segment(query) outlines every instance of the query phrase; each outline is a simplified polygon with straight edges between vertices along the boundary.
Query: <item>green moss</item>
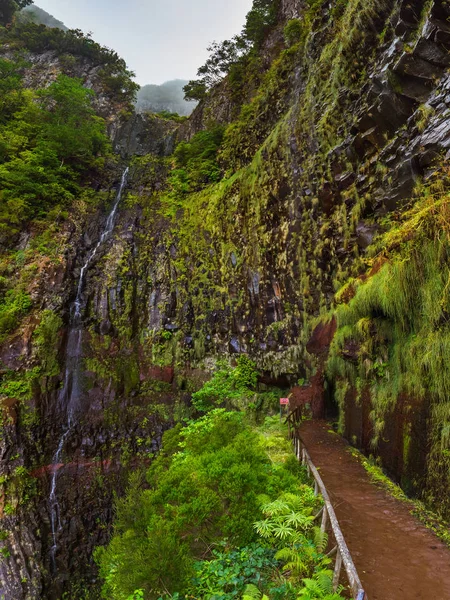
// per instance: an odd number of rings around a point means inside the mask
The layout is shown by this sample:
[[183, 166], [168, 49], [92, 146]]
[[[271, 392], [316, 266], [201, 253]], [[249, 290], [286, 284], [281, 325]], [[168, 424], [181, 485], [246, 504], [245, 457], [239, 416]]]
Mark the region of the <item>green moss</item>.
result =
[[36, 479], [30, 475], [27, 469], [22, 466], [17, 466], [7, 475], [0, 476], [0, 490], [3, 497], [5, 515], [13, 515], [19, 507], [24, 506], [33, 498], [37, 491], [37, 486]]
[[450, 534], [448, 528], [448, 523], [437, 514], [427, 509], [422, 502], [408, 498], [402, 489], [391, 480], [376, 463], [372, 458], [367, 458], [354, 448], [349, 448], [349, 452], [360, 461], [374, 483], [375, 483], [396, 499], [404, 503], [413, 515], [419, 519], [425, 526], [431, 530], [450, 548]]
[[37, 357], [41, 366], [41, 374], [47, 377], [56, 376], [60, 371], [58, 358], [59, 342], [59, 333], [63, 325], [61, 317], [51, 310], [43, 310], [40, 322], [34, 332], [33, 336], [37, 351]]
[[21, 318], [30, 311], [32, 304], [31, 297], [22, 289], [13, 288], [6, 293], [0, 305], [0, 342], [4, 339], [5, 335], [17, 328]]
[[[450, 404], [448, 400], [450, 392], [450, 371], [448, 360], [450, 353], [450, 330], [447, 317], [450, 306], [448, 291], [450, 278], [450, 244], [447, 220], [449, 197], [425, 195], [405, 217], [404, 222], [387, 233], [379, 244], [391, 253], [388, 259], [376, 273], [358, 285], [355, 296], [346, 304], [339, 305], [336, 310], [338, 329], [332, 343], [327, 367], [329, 376], [338, 380], [340, 386], [355, 386], [358, 380], [370, 391], [374, 432], [372, 443], [375, 448], [383, 433], [387, 417], [394, 411], [401, 392], [414, 399], [427, 399], [431, 402], [430, 421], [430, 451], [427, 464], [427, 490], [425, 496], [445, 511], [449, 510], [448, 497], [445, 492], [445, 486], [450, 484]], [[409, 449], [410, 439], [406, 434], [404, 452], [406, 462]], [[338, 401], [342, 409], [346, 408], [341, 396]]]

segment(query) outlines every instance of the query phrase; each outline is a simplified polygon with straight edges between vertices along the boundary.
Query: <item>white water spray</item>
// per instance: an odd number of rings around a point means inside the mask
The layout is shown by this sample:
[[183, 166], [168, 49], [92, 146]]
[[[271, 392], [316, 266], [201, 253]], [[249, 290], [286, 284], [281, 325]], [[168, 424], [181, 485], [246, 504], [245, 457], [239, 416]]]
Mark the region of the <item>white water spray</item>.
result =
[[58, 398], [58, 402], [61, 409], [66, 411], [66, 423], [52, 461], [52, 472], [49, 501], [52, 536], [51, 558], [54, 571], [56, 570], [57, 535], [61, 528], [60, 508], [56, 492], [57, 482], [57, 476], [62, 457], [62, 453], [67, 439], [74, 426], [81, 392], [82, 340], [82, 311], [84, 307], [83, 292], [88, 268], [96, 256], [100, 248], [109, 237], [114, 229], [118, 207], [126, 184], [127, 184], [128, 166], [123, 173], [120, 186], [112, 209], [108, 217], [102, 234], [97, 244], [89, 254], [80, 272], [76, 297], [71, 309], [71, 321], [66, 352], [66, 366], [64, 376], [63, 386]]

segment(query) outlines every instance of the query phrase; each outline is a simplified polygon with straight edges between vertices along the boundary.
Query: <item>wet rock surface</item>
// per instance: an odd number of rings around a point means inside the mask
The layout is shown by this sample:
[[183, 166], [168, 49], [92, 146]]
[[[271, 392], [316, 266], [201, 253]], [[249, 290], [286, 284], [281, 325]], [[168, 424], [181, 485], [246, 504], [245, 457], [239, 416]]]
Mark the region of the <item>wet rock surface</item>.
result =
[[179, 127], [174, 121], [166, 120], [150, 114], [144, 113], [137, 113], [118, 127], [114, 133], [113, 143], [115, 151], [121, 155], [124, 159], [134, 156], [144, 156], [151, 153], [160, 156], [168, 156], [173, 153], [176, 140], [176, 131]]
[[[32, 296], [41, 309], [54, 309], [65, 321], [58, 338], [61, 374], [46, 377], [30, 405], [37, 420], [22, 430], [16, 426], [22, 407], [11, 402], [6, 408], [11, 422], [0, 445], [1, 472], [9, 477], [22, 465], [31, 473], [37, 492], [11, 516], [3, 513], [2, 528], [9, 533], [0, 543], [8, 555], [0, 564], [0, 591], [6, 600], [57, 599], [64, 592], [77, 596], [68, 583], [82, 573], [88, 584], [97, 578], [91, 550], [107, 540], [111, 522], [113, 494], [123, 491], [129, 471], [147, 462], [158, 447], [163, 429], [171, 425], [176, 401], [183, 405], [221, 354], [234, 359], [243, 352], [257, 361], [263, 385], [291, 386], [296, 403], [310, 405], [318, 418], [328, 409], [324, 362], [337, 325], [333, 323], [307, 331], [304, 316], [316, 317], [330, 306], [335, 290], [333, 278], [366, 253], [385, 216], [400, 210], [410, 202], [416, 181], [429, 179], [450, 151], [449, 5], [436, 0], [424, 20], [424, 2], [396, 2], [393, 14], [386, 11], [371, 25], [370, 46], [377, 46], [358, 94], [344, 88], [336, 101], [349, 101], [344, 117], [350, 124], [344, 135], [325, 155], [321, 155], [315, 126], [300, 134], [297, 130], [306, 82], [302, 64], [291, 77], [285, 105], [291, 110], [285, 121], [289, 143], [261, 151], [260, 186], [252, 197], [234, 187], [227, 200], [233, 208], [233, 222], [227, 231], [224, 206], [217, 205], [213, 233], [201, 231], [201, 222], [191, 234], [199, 248], [206, 237], [208, 252], [195, 254], [186, 239], [176, 233], [176, 218], [182, 219], [182, 209], [171, 222], [161, 212], [154, 195], [165, 186], [165, 165], [132, 167], [127, 197], [121, 206], [114, 232], [89, 268], [83, 293], [83, 373], [85, 392], [79, 424], [68, 438], [58, 473], [58, 493], [62, 518], [55, 572], [51, 572], [48, 498], [53, 458], [65, 420], [57, 396], [62, 385], [70, 312], [80, 271], [88, 253], [98, 241], [120, 177], [120, 169], [111, 174], [111, 188], [105, 205], [66, 225], [65, 252], [59, 264], [47, 264], [35, 281]], [[125, 161], [135, 156], [168, 157], [177, 139], [190, 139], [212, 121], [227, 124], [238, 115], [241, 103], [230, 97], [226, 82], [215, 89], [206, 103], [201, 103], [187, 124], [180, 125], [147, 114], [118, 119], [119, 107], [112, 107], [99, 90], [98, 109], [107, 118], [116, 150]], [[29, 322], [26, 330], [9, 338], [0, 348], [2, 368], [20, 371], [35, 364], [32, 334], [37, 323]], [[35, 63], [26, 78], [29, 86], [39, 86], [57, 76], [60, 69], [58, 58], [48, 53], [29, 58]], [[368, 403], [353, 403], [346, 433], [357, 437], [362, 448], [369, 448]], [[282, 22], [262, 51], [267, 62], [282, 40], [285, 21], [298, 16], [305, 7], [303, 2], [282, 0]], [[307, 59], [313, 62], [332, 33], [329, 9], [324, 4], [318, 17], [314, 37], [307, 49]], [[379, 450], [392, 475], [401, 480], [403, 466], [392, 458], [394, 442]], [[78, 72], [89, 86], [96, 86], [96, 71], [86, 64]], [[356, 360], [358, 345], [350, 342], [344, 350], [349, 360]], [[426, 426], [426, 416], [418, 410], [414, 431]], [[31, 232], [16, 241], [25, 248]], [[417, 472], [423, 468], [423, 456], [414, 465]], [[380, 36], [386, 26], [388, 33], [381, 43]], [[298, 380], [311, 376], [304, 386]], [[137, 455], [139, 464], [129, 462]]]

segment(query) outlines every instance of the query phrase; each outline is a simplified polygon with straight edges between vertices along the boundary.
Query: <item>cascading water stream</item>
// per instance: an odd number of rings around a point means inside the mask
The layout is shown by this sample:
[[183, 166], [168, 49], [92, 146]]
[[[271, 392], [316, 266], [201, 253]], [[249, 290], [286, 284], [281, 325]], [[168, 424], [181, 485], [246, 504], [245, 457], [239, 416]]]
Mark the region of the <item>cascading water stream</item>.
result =
[[63, 384], [58, 400], [60, 408], [66, 412], [66, 422], [52, 461], [52, 473], [49, 500], [52, 541], [51, 556], [53, 569], [56, 570], [57, 533], [61, 529], [60, 508], [56, 492], [58, 471], [65, 443], [76, 422], [75, 420], [81, 392], [82, 337], [82, 312], [84, 305], [82, 296], [86, 277], [87, 270], [101, 247], [111, 234], [114, 228], [118, 208], [127, 180], [129, 168], [124, 171], [114, 205], [108, 217], [102, 234], [97, 244], [89, 254], [80, 272], [76, 297], [71, 309], [71, 319], [66, 352], [66, 365]]

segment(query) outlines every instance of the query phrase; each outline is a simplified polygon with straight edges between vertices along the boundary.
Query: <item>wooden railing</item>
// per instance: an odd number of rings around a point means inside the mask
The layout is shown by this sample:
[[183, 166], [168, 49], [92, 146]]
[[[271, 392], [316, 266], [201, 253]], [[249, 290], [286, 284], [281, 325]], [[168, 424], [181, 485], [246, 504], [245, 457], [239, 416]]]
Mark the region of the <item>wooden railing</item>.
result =
[[333, 590], [338, 589], [343, 564], [344, 566], [353, 600], [368, 600], [368, 597], [363, 588], [340, 527], [328, 494], [324, 484], [305, 446], [300, 437], [298, 429], [302, 416], [302, 411], [301, 407], [297, 407], [285, 418], [289, 428], [289, 434], [293, 442], [295, 453], [299, 461], [306, 466], [308, 473], [314, 480], [314, 486], [316, 495], [320, 492], [324, 501], [324, 505], [321, 510], [316, 516], [317, 519], [321, 517], [321, 530], [325, 533], [329, 524], [335, 541], [334, 547], [328, 552], [327, 556], [331, 558], [335, 556], [335, 561], [333, 581]]

